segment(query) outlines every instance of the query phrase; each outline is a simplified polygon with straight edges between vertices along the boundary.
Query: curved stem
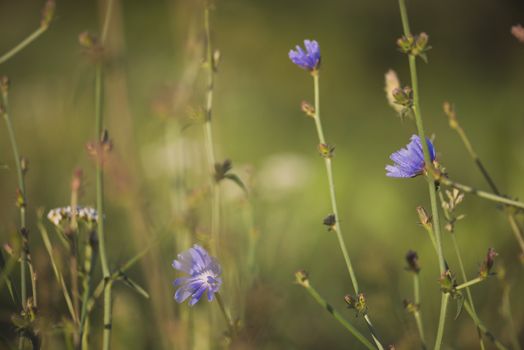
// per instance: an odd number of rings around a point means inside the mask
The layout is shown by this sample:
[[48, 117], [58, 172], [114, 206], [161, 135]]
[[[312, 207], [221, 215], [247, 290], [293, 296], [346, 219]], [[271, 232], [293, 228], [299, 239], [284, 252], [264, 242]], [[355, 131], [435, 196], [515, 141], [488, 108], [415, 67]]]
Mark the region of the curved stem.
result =
[[[335, 187], [332, 166], [332, 159], [327, 155], [324, 159], [328, 180], [330, 197], [333, 214], [335, 215], [336, 225], [334, 228], [343, 257], [356, 295], [360, 293], [357, 279], [346, 247], [341, 228], [337, 205]], [[315, 71], [312, 73], [314, 81], [315, 115], [314, 119], [320, 144], [326, 144], [320, 117], [319, 71]], [[383, 348], [377, 336], [374, 328], [368, 315], [366, 314], [364, 318], [370, 330], [374, 341], [379, 349]]]
[[26, 38], [6, 53], [0, 57], [0, 64], [1, 64], [7, 61], [34, 41], [47, 30], [48, 26], [41, 26], [37, 29]]

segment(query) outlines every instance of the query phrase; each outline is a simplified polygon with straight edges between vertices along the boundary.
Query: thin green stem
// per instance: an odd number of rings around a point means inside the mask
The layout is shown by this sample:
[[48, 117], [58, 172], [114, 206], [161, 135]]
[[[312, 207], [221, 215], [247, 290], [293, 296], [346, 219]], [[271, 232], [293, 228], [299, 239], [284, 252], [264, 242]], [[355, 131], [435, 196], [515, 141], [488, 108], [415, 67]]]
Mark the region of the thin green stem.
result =
[[47, 252], [49, 256], [52, 268], [56, 279], [61, 288], [67, 307], [73, 321], [73, 323], [78, 324], [77, 315], [74, 308], [73, 303], [66, 284], [62, 274], [54, 257], [52, 244], [47, 231], [45, 227], [39, 219], [38, 228], [45, 246]]
[[[460, 268], [463, 281], [467, 281], [468, 279], [466, 274], [459, 247], [454, 233], [451, 233], [452, 239], [452, 240], [457, 258], [459, 263], [459, 268]], [[472, 295], [471, 291], [469, 287], [467, 287], [466, 290], [467, 295], [469, 303], [471, 304], [472, 312], [477, 316], [476, 310], [474, 304]], [[484, 349], [485, 347], [480, 330], [477, 327], [477, 329], [479, 333], [479, 340], [481, 349]]]
[[444, 330], [446, 317], [446, 313], [449, 297], [449, 293], [442, 293], [441, 306], [440, 313], [439, 322], [435, 344], [434, 350], [435, 349], [436, 350], [440, 349], [442, 341]]
[[[421, 109], [420, 104], [417, 69], [416, 64], [416, 56], [409, 54], [409, 65], [413, 95], [415, 119], [418, 132], [423, 151], [426, 168], [431, 169], [432, 165], [424, 129]], [[441, 274], [445, 272], [446, 268], [441, 239], [440, 225], [435, 183], [433, 179], [429, 176], [426, 176], [428, 183], [428, 189], [430, 197], [433, 225], [437, 247], [438, 260]], [[449, 297], [449, 293], [442, 293], [439, 325], [437, 331], [437, 338], [435, 344], [435, 350], [440, 349], [446, 318], [446, 311]], [[411, 35], [406, 5], [404, 0], [399, 0], [399, 5], [404, 32], [406, 37]]]
[[372, 350], [376, 349], [371, 342], [357, 329], [352, 325], [322, 297], [310, 283], [306, 282], [307, 283], [300, 283], [300, 285], [304, 287], [313, 298], [322, 308], [326, 310], [345, 328], [364, 346], [368, 349]]
[[[100, 256], [104, 281], [104, 307], [103, 350], [108, 350], [110, 347], [110, 341], [112, 325], [112, 298], [111, 294], [112, 288], [111, 274], [109, 269], [105, 242], [106, 244], [104, 225], [105, 212], [104, 207], [104, 153], [102, 141], [104, 131], [103, 130], [103, 62], [101, 61], [96, 64], [95, 81], [95, 141], [98, 147], [98, 158], [96, 161], [96, 186], [98, 219], [97, 226], [97, 232], [99, 240]], [[101, 44], [103, 46], [106, 40], [113, 4], [113, 0], [107, 0], [105, 17], [102, 29]]]
[[26, 47], [34, 41], [47, 30], [48, 26], [38, 26], [40, 27], [33, 32], [26, 38], [6, 53], [0, 57], [0, 64], [4, 63]]
[[20, 221], [20, 226], [19, 230], [21, 235], [21, 242], [22, 242], [20, 271], [21, 273], [21, 305], [24, 310], [26, 308], [27, 296], [26, 274], [27, 270], [27, 249], [26, 224], [26, 212], [25, 208], [26, 202], [26, 196], [24, 176], [23, 172], [17, 143], [14, 130], [9, 113], [9, 105], [7, 91], [7, 86], [2, 94], [3, 102], [3, 115], [6, 125], [12, 150], [14, 161], [16, 166], [16, 170], [18, 182], [18, 187], [20, 199], [19, 201]]
[[510, 286], [507, 282], [503, 281], [503, 296], [502, 301], [501, 312], [504, 318], [506, 318], [508, 325], [512, 346], [514, 350], [521, 350], [521, 346], [520, 346], [518, 337], [515, 325], [513, 319], [511, 308], [510, 297]]
[[518, 242], [522, 252], [523, 255], [524, 253], [524, 240], [522, 232], [522, 230], [517, 222], [514, 214], [509, 212], [506, 214], [514, 235], [517, 241]]
[[[9, 116], [8, 85], [8, 81], [3, 81], [2, 83], [3, 116], [7, 127], [11, 146], [16, 167], [18, 182], [18, 203], [20, 215], [20, 224], [19, 231], [21, 238], [20, 272], [21, 298], [20, 302], [23, 310], [27, 308], [27, 271], [29, 265], [33, 299], [36, 300], [36, 282], [32, 266], [28, 264], [29, 248], [28, 234], [26, 218], [26, 204], [27, 206], [25, 183], [24, 169], [22, 169], [22, 160], [19, 155], [18, 146], [11, 120]], [[22, 349], [24, 345], [24, 336], [20, 336], [18, 345], [18, 349]]]
[[468, 301], [464, 301], [464, 308], [469, 315], [474, 321], [479, 330], [483, 333], [485, 337], [491, 341], [495, 346], [497, 349], [502, 350], [508, 350], [508, 348], [501, 343], [481, 322], [473, 311], [471, 306]]
[[[455, 112], [452, 110], [448, 113], [451, 128], [457, 132], [469, 154], [475, 163], [494, 194], [499, 195], [501, 194], [492, 178], [474, 149], [467, 135], [457, 119]], [[506, 215], [512, 229], [514, 235], [518, 242], [522, 252], [524, 253], [524, 235], [522, 230], [518, 224], [513, 213], [507, 210], [506, 211]]]
[[423, 349], [426, 349], [426, 343], [423, 324], [420, 309], [420, 287], [419, 274], [414, 272], [413, 277], [414, 298], [414, 302], [416, 306], [416, 311], [415, 309], [414, 315], [416, 322]]
[[467, 281], [459, 285], [454, 289], [459, 290], [466, 288], [484, 281], [485, 278], [481, 277], [477, 277], [469, 281]]
[[449, 123], [451, 128], [457, 132], [466, 149], [468, 153], [475, 163], [479, 169], [489, 186], [495, 194], [500, 195], [500, 193], [495, 183], [481, 161], [478, 155], [475, 151], [467, 135], [457, 119], [455, 112], [450, 105], [446, 103], [444, 109], [449, 118]]
[[213, 51], [210, 26], [210, 3], [206, 0], [204, 11], [204, 22], [206, 46], [206, 58], [205, 67], [207, 71], [207, 85], [205, 110], [204, 133], [205, 146], [210, 176], [210, 182], [212, 189], [211, 228], [211, 251], [216, 256], [219, 243], [220, 219], [220, 189], [218, 181], [215, 178], [215, 163], [216, 165], [215, 149], [213, 139], [212, 121], [213, 99], [214, 87], [215, 63], [213, 57]]
[[428, 233], [429, 236], [433, 246], [438, 257], [438, 248], [434, 233], [433, 228], [431, 224], [427, 225], [424, 225], [424, 227]]
[[[346, 265], [355, 293], [355, 294], [359, 294], [360, 292], [357, 279], [343, 238], [339, 216], [337, 207], [335, 187], [334, 183], [331, 158], [325, 157], [325, 163], [328, 180], [332, 210], [337, 222], [335, 230], [340, 248], [342, 252]], [[320, 144], [325, 144], [325, 139], [322, 128], [320, 117], [319, 88], [319, 75], [318, 72], [313, 75], [314, 79], [315, 107], [315, 122]]]
[[104, 307], [103, 328], [104, 326], [103, 333], [103, 349], [106, 350], [110, 348], [110, 344], [112, 325], [112, 286], [113, 282], [110, 278], [105, 286], [104, 293]]
[[446, 186], [455, 188], [464, 192], [475, 195], [481, 198], [486, 199], [498, 203], [517, 208], [524, 209], [524, 203], [519, 201], [513, 200], [502, 196], [487, 192], [476, 189], [470, 186], [466, 185], [453, 181], [446, 177], [441, 174], [434, 174], [437, 181]]
[[[324, 158], [328, 181], [332, 210], [336, 220], [336, 226], [334, 230], [336, 234], [341, 251], [356, 295], [360, 293], [358, 283], [346, 246], [343, 236], [340, 223], [340, 217], [338, 213], [334, 180], [332, 166], [332, 159], [328, 156], [324, 157]], [[320, 101], [319, 72], [315, 70], [312, 74], [314, 82], [315, 116], [314, 118], [319, 141], [320, 144], [326, 144], [320, 117]], [[374, 328], [368, 315], [366, 314], [364, 318], [370, 330], [376, 344], [379, 349], [383, 348], [377, 336]]]
[[233, 339], [236, 335], [236, 328], [232, 319], [229, 313], [226, 308], [220, 293], [216, 292], [215, 295], [216, 299], [221, 311], [222, 315], [223, 315], [227, 325], [229, 332], [230, 335]]
[[88, 303], [92, 288], [92, 276], [94, 271], [93, 267], [96, 261], [98, 249], [96, 243], [96, 231], [91, 230], [89, 240], [85, 245], [84, 261], [83, 282], [82, 305], [79, 328], [80, 330], [80, 340], [82, 343], [82, 348], [85, 349], [84, 342], [87, 346], [87, 338], [84, 333], [89, 329], [85, 324], [89, 322]]

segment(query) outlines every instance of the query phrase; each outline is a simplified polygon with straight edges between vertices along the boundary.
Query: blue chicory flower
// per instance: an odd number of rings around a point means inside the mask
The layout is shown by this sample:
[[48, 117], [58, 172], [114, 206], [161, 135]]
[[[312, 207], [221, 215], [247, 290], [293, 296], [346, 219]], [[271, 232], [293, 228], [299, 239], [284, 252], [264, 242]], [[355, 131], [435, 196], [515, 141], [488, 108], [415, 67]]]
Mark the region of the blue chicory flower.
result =
[[177, 278], [173, 283], [175, 287], [180, 287], [175, 293], [174, 299], [180, 304], [190, 297], [189, 306], [193, 306], [199, 301], [203, 294], [207, 291], [207, 295], [208, 301], [212, 301], [215, 293], [217, 293], [221, 285], [222, 281], [220, 277], [221, 271], [221, 267], [216, 259], [210, 256], [208, 252], [196, 243], [193, 247], [179, 254], [173, 262], [172, 266], [177, 270], [182, 271], [190, 276]]
[[[423, 151], [419, 136], [413, 135], [409, 144], [404, 148], [390, 155], [390, 159], [394, 162], [394, 165], [387, 165], [386, 168], [388, 177], [404, 178], [409, 178], [414, 177], [423, 173], [425, 165]], [[432, 162], [434, 161], [436, 156], [434, 147], [430, 140], [426, 138], [428, 149], [430, 154], [430, 158]]]
[[306, 70], [312, 71], [319, 68], [321, 59], [320, 50], [319, 44], [314, 40], [304, 40], [305, 51], [298, 45], [296, 46], [296, 50], [290, 50], [289, 57], [293, 63]]

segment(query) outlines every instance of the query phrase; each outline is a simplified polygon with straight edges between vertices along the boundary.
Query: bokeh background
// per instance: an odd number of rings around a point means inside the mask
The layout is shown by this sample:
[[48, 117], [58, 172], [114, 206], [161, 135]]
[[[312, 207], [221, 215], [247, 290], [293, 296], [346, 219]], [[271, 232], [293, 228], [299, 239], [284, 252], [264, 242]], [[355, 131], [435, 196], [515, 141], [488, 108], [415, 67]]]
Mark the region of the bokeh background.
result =
[[[246, 328], [239, 349], [359, 349], [354, 339], [307, 295], [306, 291], [293, 283], [293, 272], [304, 267], [318, 290], [353, 323], [365, 332], [363, 321], [345, 308], [343, 296], [352, 291], [335, 235], [322, 226], [322, 219], [331, 212], [323, 162], [317, 153], [314, 123], [300, 112], [300, 101], [313, 99], [312, 79], [288, 60], [287, 51], [306, 38], [318, 40], [322, 51], [321, 86], [322, 117], [328, 141], [336, 146], [334, 166], [341, 218], [350, 254], [376, 326], [385, 342], [401, 349], [418, 348], [414, 319], [403, 309], [402, 299], [412, 297], [411, 276], [405, 270], [404, 254], [410, 249], [418, 251], [422, 268], [422, 313], [430, 343], [435, 335], [440, 300], [437, 261], [427, 236], [418, 223], [415, 206], [429, 206], [424, 179], [398, 180], [384, 176], [389, 154], [406, 144], [415, 129], [413, 121], [401, 121], [387, 103], [384, 92], [384, 72], [395, 69], [404, 85], [410, 81], [407, 60], [396, 48], [395, 41], [402, 33], [397, 1], [264, 1], [218, 0], [212, 14], [213, 41], [222, 54], [216, 81], [213, 127], [219, 160], [229, 158], [249, 189], [251, 206], [233, 183], [222, 184], [222, 226], [225, 297], [234, 314], [241, 317]], [[176, 235], [185, 235], [187, 242], [205, 241], [209, 228], [209, 198], [204, 191], [208, 182], [199, 117], [204, 99], [202, 2], [198, 1], [116, 1], [106, 46], [105, 121], [114, 145], [106, 176], [107, 230], [110, 265], [115, 269], [149, 244], [153, 246], [145, 257], [128, 272], [152, 295], [146, 300], [123, 285], [115, 285], [113, 349], [184, 348], [187, 329], [177, 316], [185, 306], [174, 305], [171, 263], [181, 245]], [[439, 159], [453, 179], [484, 189], [486, 185], [442, 111], [443, 101], [453, 101], [462, 125], [502, 192], [524, 198], [524, 101], [524, 46], [509, 34], [511, 25], [524, 22], [523, 1], [446, 1], [408, 1], [412, 31], [430, 34], [429, 64], [419, 64], [422, 109], [427, 133], [434, 135]], [[84, 147], [94, 136], [93, 65], [78, 43], [78, 35], [86, 29], [97, 34], [106, 2], [84, 1], [57, 1], [56, 17], [47, 33], [0, 68], [0, 74], [9, 76], [11, 113], [21, 153], [30, 160], [27, 189], [31, 252], [37, 269], [44, 349], [65, 349], [61, 328], [67, 313], [36, 226], [36, 210], [68, 205], [72, 172], [78, 167], [84, 170], [83, 204], [95, 205], [94, 167]], [[505, 279], [493, 278], [472, 289], [481, 320], [505, 343], [509, 344], [508, 326], [500, 311], [505, 282], [511, 286], [510, 300], [515, 324], [524, 340], [523, 272], [518, 248], [504, 215], [494, 204], [468, 195], [460, 210], [467, 215], [456, 229], [469, 276], [475, 276], [488, 247], [498, 250], [497, 269], [505, 269]], [[0, 52], [5, 52], [38, 26], [43, 1], [0, 1]], [[0, 128], [0, 163], [9, 167], [0, 169], [0, 241], [5, 244], [17, 228], [16, 173], [4, 123]], [[465, 312], [454, 321], [455, 305], [451, 305], [444, 340], [447, 349], [478, 348], [475, 329]], [[223, 325], [221, 318], [208, 327], [206, 310], [217, 307], [201, 301], [194, 309], [194, 348], [205, 348], [218, 344]], [[20, 309], [12, 304], [5, 288], [0, 293], [0, 348], [7, 348], [16, 339], [10, 317]], [[247, 234], [257, 234], [256, 268], [245, 274]], [[97, 306], [92, 321], [92, 345], [97, 348], [101, 340], [101, 305]], [[452, 270], [459, 271], [448, 236], [443, 241]], [[12, 276], [17, 281], [19, 270], [15, 269]]]

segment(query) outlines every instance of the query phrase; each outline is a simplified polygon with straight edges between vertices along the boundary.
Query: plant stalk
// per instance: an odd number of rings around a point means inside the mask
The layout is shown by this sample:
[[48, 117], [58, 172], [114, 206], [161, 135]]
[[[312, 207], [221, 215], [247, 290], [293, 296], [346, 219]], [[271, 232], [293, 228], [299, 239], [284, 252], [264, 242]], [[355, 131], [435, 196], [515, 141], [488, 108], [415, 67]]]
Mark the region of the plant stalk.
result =
[[[336, 219], [336, 225], [334, 229], [336, 234], [341, 251], [356, 295], [360, 293], [357, 279], [346, 247], [341, 228], [337, 205], [335, 187], [332, 166], [332, 158], [325, 155], [324, 160], [327, 174], [332, 211]], [[321, 144], [326, 144], [320, 117], [320, 102], [319, 71], [313, 71], [312, 74], [314, 83], [315, 114], [314, 119], [320, 145]], [[374, 328], [368, 315], [366, 314], [364, 318], [369, 328], [373, 338], [378, 348], [382, 349], [383, 347], [377, 336]]]
[[[426, 168], [432, 169], [432, 164], [427, 143], [424, 129], [421, 109], [420, 105], [418, 81], [416, 62], [416, 56], [409, 54], [409, 65], [413, 95], [414, 111], [416, 124], [423, 151]], [[438, 260], [441, 274], [445, 272], [446, 268], [441, 239], [440, 223], [437, 203], [436, 188], [434, 181], [430, 176], [426, 176], [431, 205], [431, 209], [433, 221], [433, 225], [437, 247]], [[435, 344], [435, 350], [440, 349], [446, 318], [446, 311], [449, 297], [449, 293], [442, 293], [441, 306], [437, 336]], [[404, 33], [406, 37], [411, 35], [406, 5], [404, 0], [399, 0], [399, 5]]]

